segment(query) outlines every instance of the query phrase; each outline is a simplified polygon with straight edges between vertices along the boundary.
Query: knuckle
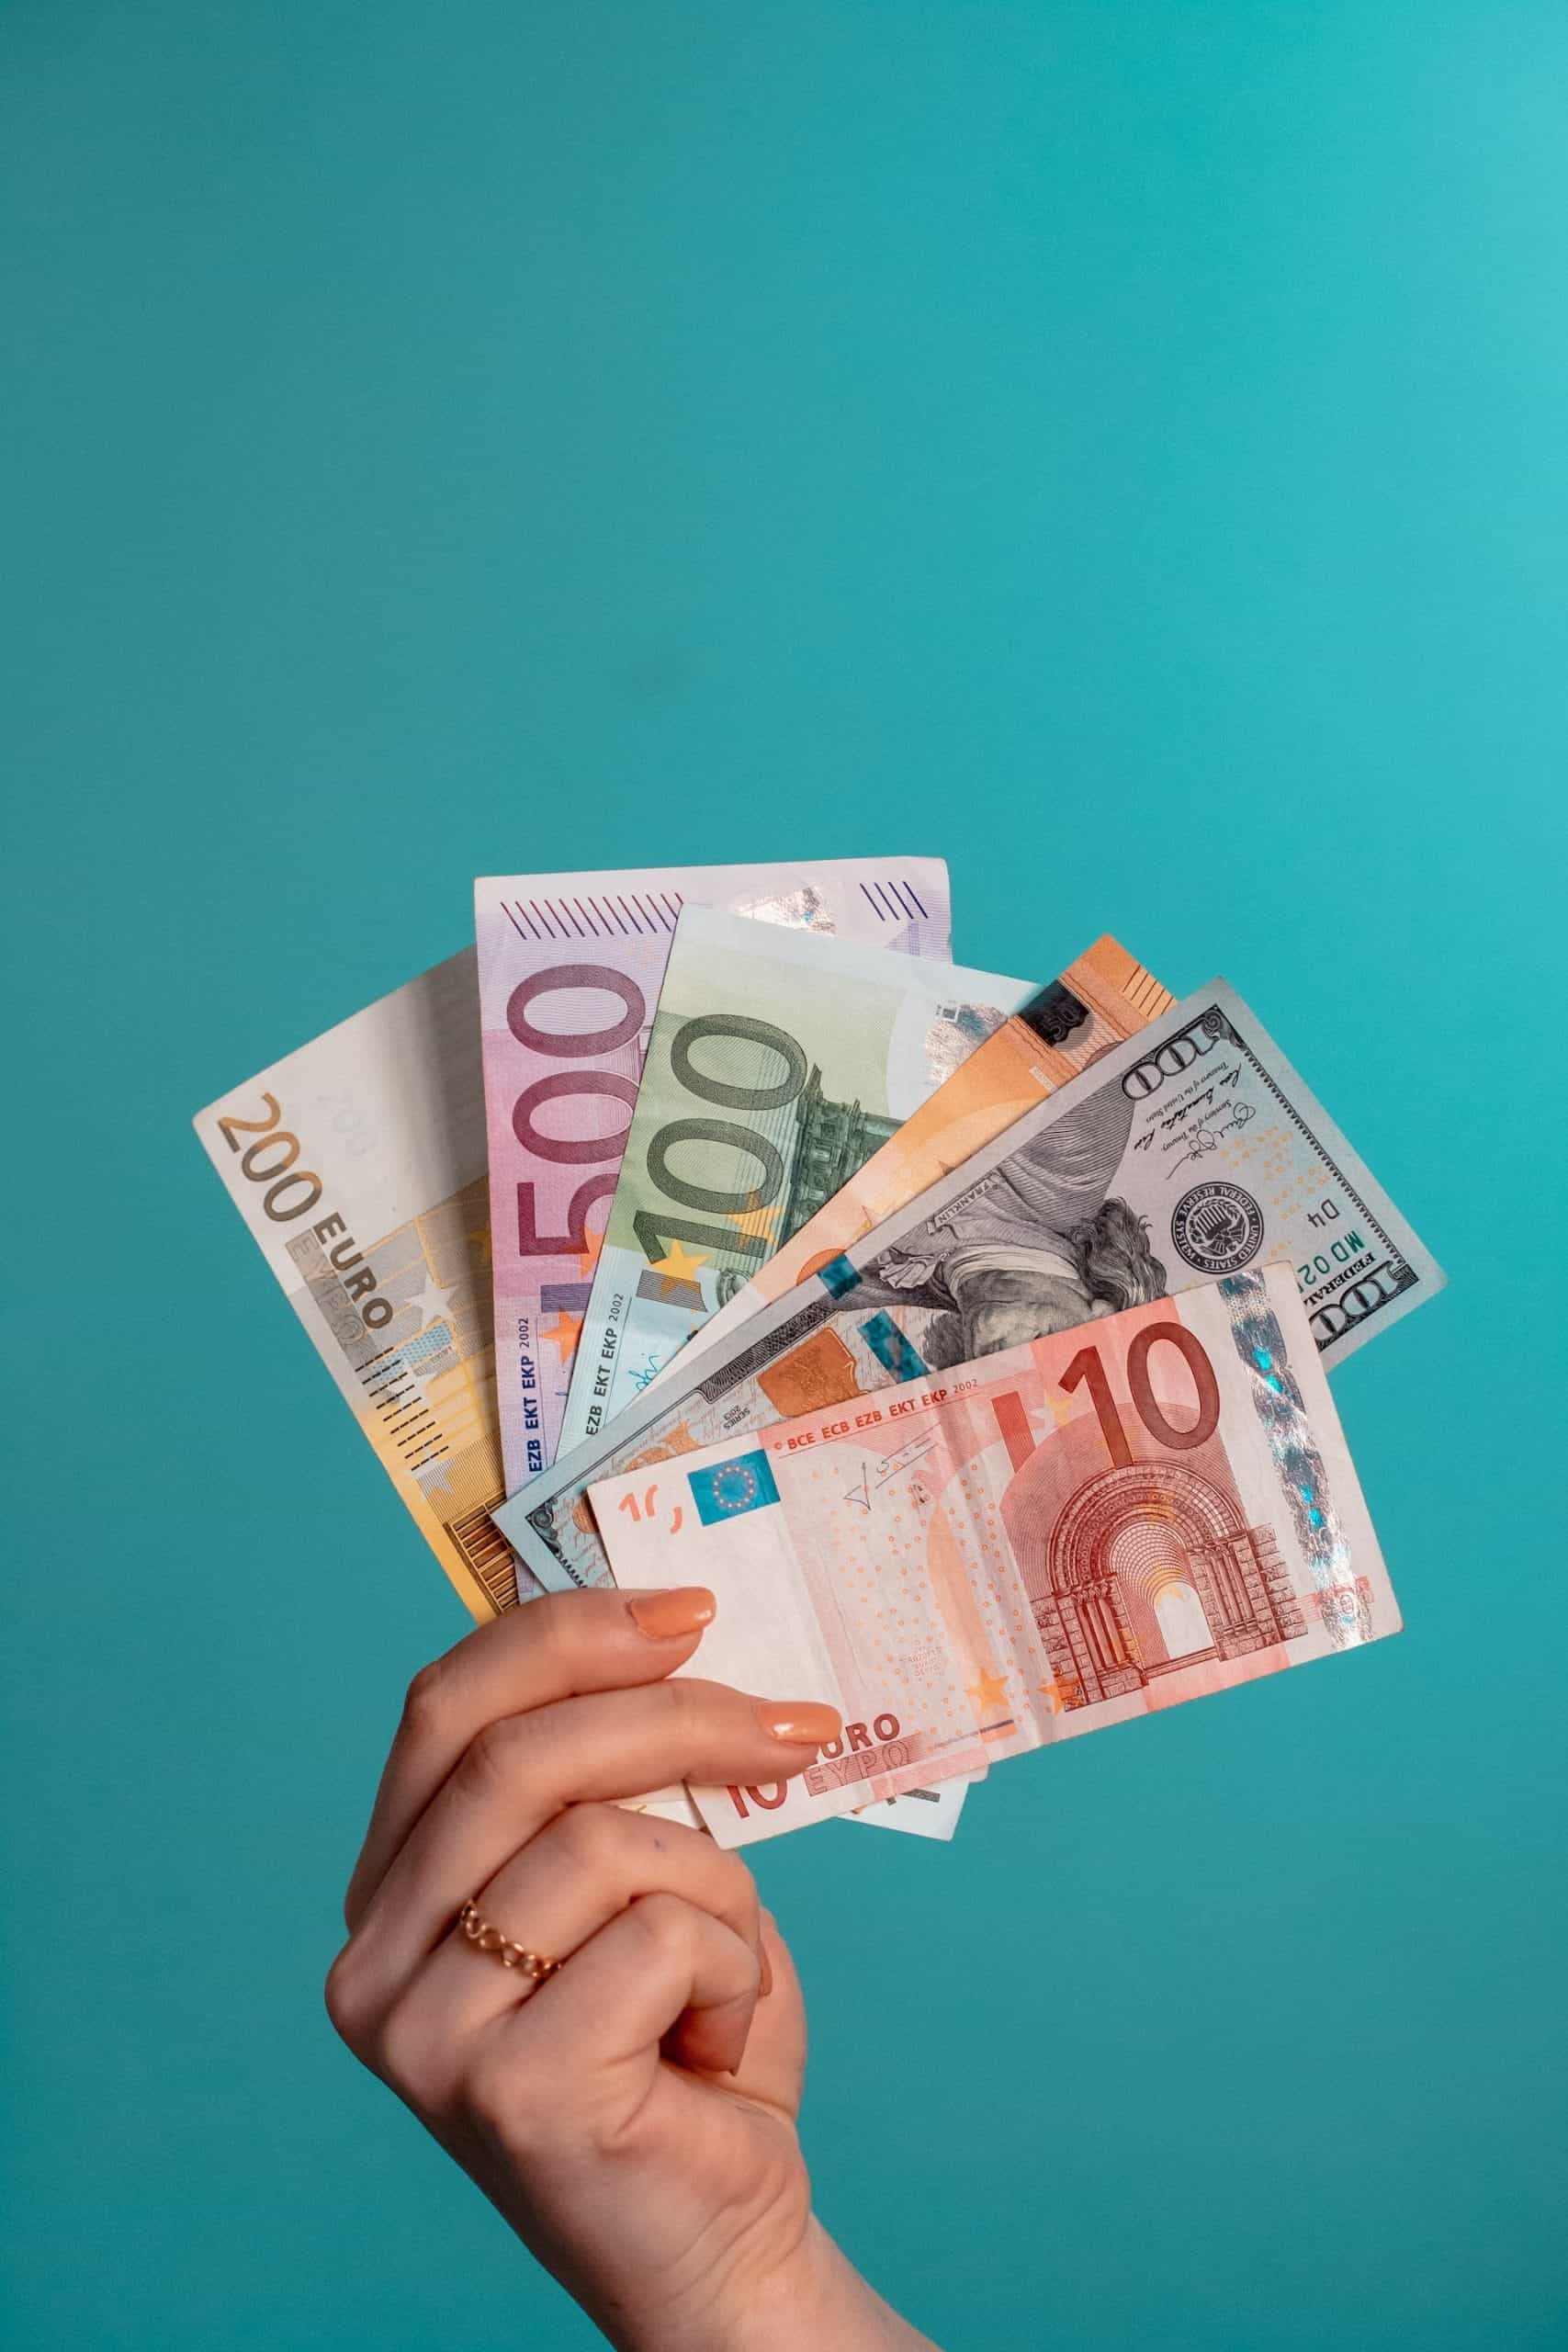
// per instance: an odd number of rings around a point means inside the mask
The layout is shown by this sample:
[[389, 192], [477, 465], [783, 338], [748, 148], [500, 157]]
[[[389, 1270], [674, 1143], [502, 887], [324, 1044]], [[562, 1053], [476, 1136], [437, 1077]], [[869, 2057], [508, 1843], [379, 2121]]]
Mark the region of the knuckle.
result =
[[747, 1865], [733, 1852], [720, 1850], [721, 1882], [731, 1903], [741, 1914], [760, 1920], [760, 1899], [754, 1877]]
[[326, 2005], [333, 2027], [358, 2061], [425, 2114], [434, 2112], [447, 2091], [427, 2030], [403, 2002], [395, 2000], [389, 2008], [371, 1991], [357, 1945], [351, 1940], [334, 1962], [326, 1981]]
[[596, 1593], [575, 1591], [541, 1595], [513, 1613], [521, 1620], [527, 1655], [540, 1684], [560, 1698], [576, 1694], [587, 1672], [590, 1688], [593, 1687], [592, 1661], [595, 1645], [592, 1639], [593, 1604], [604, 1597]]
[[442, 1657], [429, 1662], [416, 1673], [407, 1687], [402, 1712], [403, 1727], [415, 1739], [425, 1737], [440, 1722], [446, 1711], [452, 1671], [448, 1657]]
[[464, 1796], [482, 1802], [514, 1783], [522, 1757], [530, 1744], [526, 1717], [502, 1717], [486, 1724], [468, 1744], [458, 1765], [457, 1776]]
[[444, 2086], [439, 2079], [428, 2032], [404, 2005], [396, 2003], [381, 2021], [375, 2039], [375, 2070], [385, 2082], [426, 2112], [433, 2111], [440, 2103]]
[[581, 1803], [571, 1805], [558, 1817], [550, 1833], [564, 1849], [567, 1861], [583, 1874], [599, 1872], [619, 1856], [626, 1842], [626, 1826], [631, 1818], [611, 1805], [596, 1803]]
[[363, 2056], [368, 2041], [371, 2022], [362, 1956], [358, 1945], [351, 1939], [333, 1960], [325, 1981], [324, 1996], [328, 2016], [336, 2032], [355, 2055]]
[[545, 1594], [530, 1605], [525, 1619], [532, 1649], [545, 1651], [552, 1659], [558, 1659], [570, 1644], [574, 1621], [573, 1603], [580, 1603], [582, 1596], [576, 1592]]
[[694, 1916], [688, 1905], [674, 1895], [655, 1893], [638, 1897], [629, 1908], [628, 1918], [654, 1959], [668, 1963], [682, 1959], [690, 1948]]
[[469, 2064], [461, 2088], [462, 2104], [480, 2131], [516, 2162], [538, 2153], [559, 2128], [553, 2119], [559, 2114], [560, 2101], [546, 2090], [538, 2069], [528, 2065], [515, 2046], [487, 2050]]
[[654, 1687], [660, 1695], [660, 1701], [672, 1720], [677, 1737], [686, 1744], [700, 1739], [708, 1727], [709, 1706], [706, 1685], [688, 1678], [673, 1677]]

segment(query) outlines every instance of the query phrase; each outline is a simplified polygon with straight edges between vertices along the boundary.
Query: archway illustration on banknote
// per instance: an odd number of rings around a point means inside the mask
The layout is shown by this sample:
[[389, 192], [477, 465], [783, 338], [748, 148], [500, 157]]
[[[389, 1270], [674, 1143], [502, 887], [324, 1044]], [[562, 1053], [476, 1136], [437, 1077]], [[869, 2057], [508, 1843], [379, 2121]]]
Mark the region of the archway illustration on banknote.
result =
[[[1065, 1711], [1122, 1696], [1167, 1673], [1213, 1658], [1230, 1659], [1303, 1634], [1306, 1624], [1269, 1526], [1247, 1524], [1235, 1484], [1214, 1449], [1202, 1470], [1169, 1462], [1137, 1462], [1105, 1471], [1078, 1487], [1054, 1520], [1048, 1547], [1035, 1545], [1029, 1580], [1034, 1619], [1050, 1660], [1056, 1702]], [[1029, 1513], [1021, 1478], [1003, 1508], [1009, 1519]]]

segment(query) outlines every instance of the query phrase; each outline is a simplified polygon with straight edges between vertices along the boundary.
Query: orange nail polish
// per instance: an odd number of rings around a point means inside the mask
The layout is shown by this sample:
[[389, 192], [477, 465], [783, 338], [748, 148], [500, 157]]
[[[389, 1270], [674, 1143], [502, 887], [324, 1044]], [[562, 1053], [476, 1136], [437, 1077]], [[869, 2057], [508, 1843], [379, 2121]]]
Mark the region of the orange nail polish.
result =
[[774, 1738], [794, 1744], [815, 1747], [837, 1738], [841, 1731], [841, 1719], [836, 1708], [817, 1702], [779, 1702], [762, 1701], [755, 1702], [755, 1711], [763, 1730]]
[[716, 1613], [716, 1599], [709, 1589], [694, 1587], [649, 1592], [627, 1599], [628, 1612], [641, 1632], [655, 1640], [672, 1640], [694, 1633], [711, 1623]]

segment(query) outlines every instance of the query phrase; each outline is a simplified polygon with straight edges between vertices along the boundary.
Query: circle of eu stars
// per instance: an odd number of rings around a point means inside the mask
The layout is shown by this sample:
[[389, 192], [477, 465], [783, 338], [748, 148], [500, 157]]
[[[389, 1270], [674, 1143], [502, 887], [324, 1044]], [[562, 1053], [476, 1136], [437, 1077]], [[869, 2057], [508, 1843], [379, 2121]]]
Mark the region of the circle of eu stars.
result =
[[757, 1498], [759, 1486], [755, 1472], [746, 1464], [729, 1464], [715, 1472], [712, 1483], [712, 1498], [717, 1508], [732, 1513], [748, 1508]]

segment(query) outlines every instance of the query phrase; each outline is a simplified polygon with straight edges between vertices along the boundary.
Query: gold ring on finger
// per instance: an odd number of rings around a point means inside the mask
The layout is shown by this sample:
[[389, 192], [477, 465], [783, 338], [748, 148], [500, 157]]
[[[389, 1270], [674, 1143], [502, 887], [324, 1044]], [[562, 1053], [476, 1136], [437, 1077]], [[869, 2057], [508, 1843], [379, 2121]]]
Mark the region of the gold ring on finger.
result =
[[499, 1929], [481, 1917], [472, 1897], [463, 1905], [457, 1921], [468, 1940], [479, 1951], [492, 1953], [505, 1968], [516, 1970], [536, 1981], [543, 1981], [557, 1972], [562, 1964], [558, 1960], [546, 1958], [507, 1939]]

